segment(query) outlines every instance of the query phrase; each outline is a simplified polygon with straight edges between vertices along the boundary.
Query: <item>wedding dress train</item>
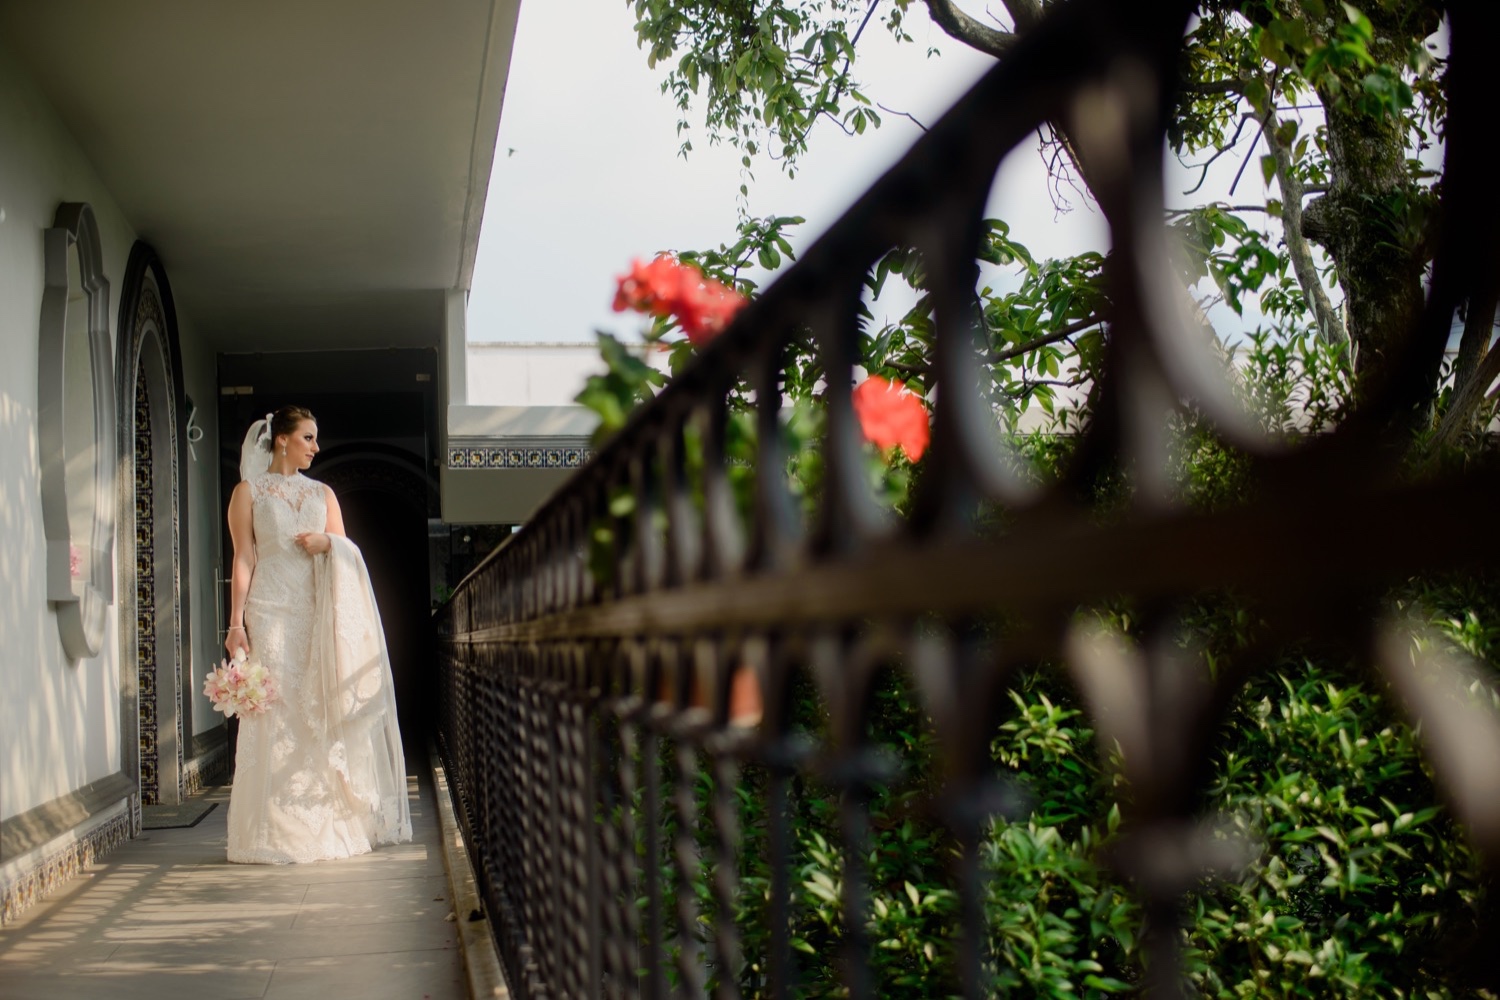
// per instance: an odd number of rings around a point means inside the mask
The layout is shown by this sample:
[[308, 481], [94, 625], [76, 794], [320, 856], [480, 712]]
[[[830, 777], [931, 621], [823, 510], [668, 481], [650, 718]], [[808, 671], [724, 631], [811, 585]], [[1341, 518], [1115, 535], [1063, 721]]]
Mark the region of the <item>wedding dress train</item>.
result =
[[331, 552], [311, 557], [293, 541], [298, 533], [324, 531], [327, 512], [324, 485], [303, 476], [267, 472], [249, 479], [257, 559], [243, 613], [253, 656], [268, 668], [280, 696], [266, 711], [241, 717], [228, 819], [228, 859], [235, 863], [292, 863], [341, 858], [366, 853], [379, 844], [410, 841], [411, 829], [403, 753], [397, 724], [390, 664], [368, 574], [356, 545], [335, 535]]

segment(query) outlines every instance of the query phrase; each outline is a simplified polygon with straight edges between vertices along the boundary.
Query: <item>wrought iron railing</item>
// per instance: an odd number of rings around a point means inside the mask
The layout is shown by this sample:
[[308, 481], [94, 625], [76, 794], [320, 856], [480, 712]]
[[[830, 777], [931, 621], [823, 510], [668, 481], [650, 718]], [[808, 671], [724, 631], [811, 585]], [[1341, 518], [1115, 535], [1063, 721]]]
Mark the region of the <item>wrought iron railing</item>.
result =
[[[1065, 664], [1101, 737], [1123, 747], [1133, 799], [1112, 861], [1143, 902], [1149, 994], [1176, 996], [1179, 900], [1214, 860], [1215, 843], [1195, 825], [1195, 805], [1223, 713], [1251, 669], [1187, 685], [1161, 635], [1175, 601], [1227, 589], [1257, 604], [1268, 644], [1315, 630], [1362, 651], [1424, 720], [1437, 781], [1487, 865], [1500, 863], [1500, 739], [1493, 718], [1442, 703], [1432, 672], [1384, 646], [1373, 608], [1384, 586], [1416, 574], [1494, 565], [1500, 553], [1500, 477], [1490, 468], [1448, 478], [1406, 476], [1386, 435], [1445, 345], [1456, 305], [1500, 274], [1492, 247], [1469, 245], [1464, 233], [1500, 233], [1494, 195], [1481, 186], [1482, 80], [1460, 33], [1483, 4], [1456, 5], [1443, 200], [1464, 210], [1445, 213], [1425, 310], [1386, 389], [1334, 432], [1280, 452], [1240, 418], [1196, 329], [1181, 317], [1163, 226], [1161, 149], [1180, 42], [1191, 3], [1081, 0], [1060, 7], [962, 100], [793, 267], [462, 585], [439, 617], [442, 747], [463, 805], [468, 841], [512, 989], [524, 996], [739, 995], [744, 961], [757, 962], [756, 995], [796, 995], [796, 963], [789, 934], [791, 787], [816, 779], [840, 805], [842, 982], [853, 998], [883, 994], [869, 972], [863, 861], [866, 794], [889, 776], [866, 725], [873, 676], [890, 665], [912, 678], [933, 725], [942, 780], [932, 808], [953, 843], [959, 920], [958, 986], [970, 997], [985, 994], [980, 838], [1002, 800], [988, 749], [1013, 667], [1047, 659]], [[978, 382], [971, 323], [979, 220], [1000, 159], [1049, 120], [1067, 124], [1112, 229], [1110, 341], [1096, 414], [1077, 453], [1080, 478], [1112, 463], [1149, 468], [1160, 425], [1185, 398], [1249, 454], [1259, 499], [1249, 506], [1204, 513], [1157, 502], [1146, 483], [1129, 512], [1103, 520], [1078, 502], [1074, 480], [1031, 491], [1008, 475], [986, 402], [957, 388]], [[893, 244], [922, 251], [936, 308], [934, 439], [910, 519], [889, 525], [870, 502], [850, 393], [862, 275]], [[809, 335], [826, 377], [825, 481], [816, 513], [806, 516], [781, 474], [781, 376], [788, 345]], [[727, 396], [737, 383], [750, 386], [759, 423], [752, 505], [737, 499], [725, 443]], [[1132, 653], [1077, 630], [1076, 608], [1121, 597], [1148, 611], [1145, 637]], [[749, 957], [735, 915], [747, 888], [736, 883], [737, 851], [765, 854], [763, 934]], [[827, 745], [810, 747], [791, 717], [794, 684], [812, 675], [828, 709]], [[998, 613], [1024, 624], [997, 651], [974, 638], [973, 621]], [[1006, 512], [1004, 532], [973, 527], [976, 505]], [[737, 830], [745, 795], [758, 800], [764, 829]], [[1441, 523], [1467, 526], [1464, 534], [1390, 529]], [[746, 673], [759, 713], [741, 716]]]

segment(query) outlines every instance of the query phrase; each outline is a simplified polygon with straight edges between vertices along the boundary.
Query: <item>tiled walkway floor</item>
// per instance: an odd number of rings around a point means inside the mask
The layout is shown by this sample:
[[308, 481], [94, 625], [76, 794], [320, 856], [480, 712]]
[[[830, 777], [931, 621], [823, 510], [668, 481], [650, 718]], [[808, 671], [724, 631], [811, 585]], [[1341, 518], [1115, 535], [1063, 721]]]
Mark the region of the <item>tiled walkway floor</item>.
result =
[[294, 866], [231, 865], [224, 860], [228, 787], [204, 793], [220, 803], [195, 828], [148, 831], [106, 856], [92, 869], [0, 931], [0, 996], [8, 1000], [74, 1000], [79, 997], [130, 1000], [342, 1000], [347, 997], [401, 1000], [456, 1000], [465, 996], [465, 977], [450, 912], [450, 892], [444, 869], [430, 775], [418, 764], [411, 769], [414, 841], [353, 859]]

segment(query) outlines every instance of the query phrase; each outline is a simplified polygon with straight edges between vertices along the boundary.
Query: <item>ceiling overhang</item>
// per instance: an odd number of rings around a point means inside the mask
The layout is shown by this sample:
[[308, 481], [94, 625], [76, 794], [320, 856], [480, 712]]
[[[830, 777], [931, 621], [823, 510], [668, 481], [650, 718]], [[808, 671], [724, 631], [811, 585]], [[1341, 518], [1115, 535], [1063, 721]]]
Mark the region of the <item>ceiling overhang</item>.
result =
[[470, 283], [520, 0], [449, 0], [424, 5], [402, 0], [268, 0], [252, 4], [203, 3], [199, 0], [49, 0], [43, 3], [0, 1], [0, 38], [26, 66], [76, 139], [136, 233], [154, 247], [166, 266], [180, 313], [192, 331], [221, 351], [436, 345], [442, 331], [444, 292]]

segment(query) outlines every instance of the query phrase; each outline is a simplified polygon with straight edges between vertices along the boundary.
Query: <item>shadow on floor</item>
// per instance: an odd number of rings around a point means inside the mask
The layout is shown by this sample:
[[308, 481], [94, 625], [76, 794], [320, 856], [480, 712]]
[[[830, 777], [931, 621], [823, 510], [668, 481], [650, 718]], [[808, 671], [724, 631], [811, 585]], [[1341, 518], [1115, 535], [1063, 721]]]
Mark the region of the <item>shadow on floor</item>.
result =
[[421, 768], [408, 768], [414, 840], [350, 859], [299, 865], [231, 865], [225, 858], [229, 786], [210, 789], [194, 799], [216, 805], [193, 827], [144, 831], [0, 931], [0, 980], [6, 1000], [67, 1000], [92, 997], [212, 1000], [334, 1000], [346, 996], [452, 1000], [465, 996], [465, 979], [451, 915], [451, 894], [444, 868], [430, 776]]

